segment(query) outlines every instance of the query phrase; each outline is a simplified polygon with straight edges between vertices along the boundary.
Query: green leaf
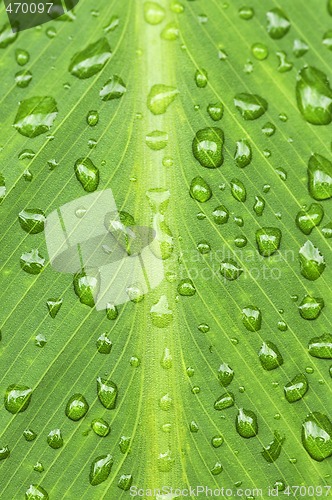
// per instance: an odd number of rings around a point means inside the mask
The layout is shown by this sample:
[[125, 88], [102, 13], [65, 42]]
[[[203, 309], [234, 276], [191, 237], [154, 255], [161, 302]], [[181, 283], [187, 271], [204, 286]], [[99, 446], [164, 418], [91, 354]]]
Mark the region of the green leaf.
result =
[[[12, 34], [4, 10], [0, 13], [1, 105], [2, 131], [0, 157], [1, 238], [0, 339], [2, 406], [0, 410], [0, 472], [1, 498], [99, 499], [127, 498], [131, 491], [150, 488], [144, 497], [169, 498], [152, 491], [165, 485], [181, 489], [198, 486], [253, 489], [248, 498], [268, 498], [268, 488], [300, 485], [331, 486], [331, 313], [332, 293], [331, 210], [332, 198], [331, 107], [332, 57], [327, 32], [331, 23], [331, 1], [252, 0], [246, 7], [240, 0], [226, 2], [215, 0], [101, 1], [80, 0], [73, 12], [35, 28]], [[28, 86], [16, 84], [27, 76]]]

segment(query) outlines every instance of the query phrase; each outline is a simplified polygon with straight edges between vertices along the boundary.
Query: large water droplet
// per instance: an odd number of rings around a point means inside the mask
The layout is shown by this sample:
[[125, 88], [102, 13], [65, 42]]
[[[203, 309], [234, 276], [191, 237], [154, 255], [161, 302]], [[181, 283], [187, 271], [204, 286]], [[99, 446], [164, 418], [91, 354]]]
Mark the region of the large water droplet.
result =
[[65, 409], [65, 413], [67, 417], [74, 421], [77, 421], [84, 417], [87, 412], [89, 408], [88, 403], [83, 395], [79, 393], [76, 393], [70, 397], [68, 401]]
[[25, 411], [29, 405], [31, 400], [32, 394], [32, 389], [27, 386], [16, 384], [14, 384], [9, 386], [6, 390], [4, 398], [4, 404], [7, 411], [14, 414]]
[[263, 343], [258, 354], [260, 362], [264, 370], [270, 371], [275, 369], [279, 367], [283, 364], [283, 358], [278, 348], [274, 343], [268, 341]]
[[211, 198], [212, 194], [212, 191], [210, 187], [207, 183], [202, 177], [198, 176], [194, 178], [193, 178], [191, 182], [190, 189], [190, 196], [197, 201], [201, 203], [203, 203], [207, 201]]
[[24, 88], [28, 87], [28, 86], [32, 80], [32, 75], [31, 71], [24, 69], [25, 70], [18, 71], [15, 75], [15, 80], [16, 86], [20, 88]]
[[170, 105], [175, 99], [179, 93], [178, 89], [174, 87], [161, 84], [157, 84], [152, 86], [148, 95], [147, 100], [147, 107], [153, 114], [157, 115], [165, 113], [167, 109]]
[[115, 409], [118, 393], [118, 388], [116, 384], [110, 380], [104, 379], [98, 376], [97, 381], [97, 391], [98, 397], [103, 406], [107, 409]]
[[124, 491], [129, 491], [133, 481], [133, 476], [130, 474], [122, 474], [119, 479], [117, 484], [118, 488], [122, 489]]
[[309, 353], [311, 356], [322, 359], [332, 359], [332, 334], [326, 333], [319, 337], [315, 337], [310, 339], [308, 347]]
[[110, 427], [108, 423], [103, 419], [101, 418], [99, 418], [92, 421], [91, 426], [93, 430], [95, 433], [96, 434], [101, 437], [106, 437], [110, 432]]
[[319, 200], [324, 200], [332, 198], [332, 164], [329, 160], [322, 156], [318, 154], [313, 154], [310, 158], [308, 164], [308, 187], [309, 193], [314, 199]]
[[121, 98], [126, 92], [126, 86], [122, 79], [117, 75], [113, 75], [104, 85], [101, 90], [99, 94], [103, 101], [108, 101]]
[[296, 217], [296, 223], [299, 228], [304, 234], [309, 235], [312, 231], [314, 227], [318, 226], [321, 222], [323, 218], [324, 214], [323, 208], [320, 204], [314, 203], [309, 206], [309, 209], [299, 211]]
[[165, 16], [165, 10], [161, 5], [156, 2], [148, 1], [147, 0], [144, 4], [144, 18], [146, 22], [152, 25], [156, 25], [161, 23], [163, 20]]
[[214, 408], [217, 410], [221, 410], [234, 406], [235, 402], [234, 394], [232, 393], [228, 393], [228, 392], [223, 394], [216, 400], [214, 404]]
[[98, 485], [107, 480], [111, 471], [113, 463], [113, 457], [109, 454], [99, 456], [92, 461], [90, 468], [89, 480], [91, 485], [94, 486]]
[[259, 96], [255, 94], [243, 93], [238, 93], [234, 98], [234, 105], [239, 111], [242, 117], [246, 120], [253, 120], [258, 118], [266, 112], [268, 108], [268, 104], [266, 100]]
[[179, 283], [177, 287], [177, 290], [180, 295], [185, 296], [191, 296], [195, 295], [196, 291], [194, 284], [190, 278], [183, 278]]
[[88, 192], [92, 192], [96, 190], [99, 184], [99, 169], [95, 166], [90, 158], [81, 158], [76, 161], [74, 168], [75, 173], [76, 177], [81, 184], [84, 190]]
[[57, 104], [55, 100], [51, 97], [47, 96], [45, 97], [32, 97], [20, 102], [19, 107], [14, 122], [14, 126], [19, 133], [26, 137], [33, 138], [49, 131], [53, 124], [58, 113]]
[[280, 455], [283, 443], [284, 443], [285, 439], [285, 437], [280, 435], [278, 431], [274, 431], [274, 438], [272, 442], [267, 446], [263, 448], [262, 455], [265, 460], [269, 463], [271, 463], [275, 462]]
[[239, 264], [233, 259], [227, 259], [223, 261], [222, 261], [220, 265], [220, 272], [223, 277], [228, 280], [231, 281], [235, 280], [242, 274], [243, 270]]
[[269, 54], [267, 46], [264, 44], [258, 42], [254, 44], [253, 44], [251, 48], [252, 53], [257, 60], [264, 60], [267, 58]]
[[324, 307], [324, 301], [322, 298], [306, 295], [303, 299], [298, 307], [300, 314], [302, 318], [308, 320], [312, 320], [317, 319], [321, 312]]
[[81, 303], [89, 306], [94, 307], [95, 303], [95, 299], [99, 292], [100, 282], [99, 275], [98, 271], [94, 271], [90, 270], [88, 275], [85, 271], [75, 274], [73, 280], [74, 289], [75, 293], [78, 297]]
[[298, 374], [289, 382], [284, 386], [284, 393], [286, 398], [288, 402], [292, 403], [302, 399], [308, 390], [309, 387], [307, 377], [303, 374]]
[[279, 8], [274, 8], [267, 12], [267, 31], [269, 35], [272, 39], [279, 39], [285, 36], [288, 32], [291, 26], [289, 20], [284, 12]]
[[234, 158], [237, 164], [240, 168], [243, 168], [250, 164], [252, 157], [252, 152], [250, 144], [248, 140], [244, 139], [236, 142], [236, 148], [234, 156]]
[[223, 131], [219, 128], [213, 127], [210, 127], [199, 130], [196, 134], [193, 140], [192, 147], [193, 154], [196, 159], [203, 167], [210, 168], [215, 168], [220, 167], [223, 162], [223, 148], [224, 136]]
[[262, 315], [260, 310], [258, 307], [250, 305], [242, 309], [242, 321], [244, 325], [248, 331], [259, 331], [261, 328]]
[[309, 280], [313, 281], [317, 279], [321, 276], [325, 269], [326, 265], [325, 260], [323, 256], [318, 248], [314, 246], [309, 239], [301, 248], [299, 252], [300, 269], [302, 276]]
[[314, 460], [320, 462], [332, 455], [332, 423], [326, 415], [318, 412], [313, 412], [306, 417], [302, 425], [302, 442], [305, 449]]
[[316, 125], [326, 125], [330, 123], [332, 119], [332, 91], [326, 74], [315, 68], [310, 66], [306, 66], [298, 72], [296, 87], [296, 93], [297, 103], [300, 111], [305, 120], [310, 123]]
[[102, 38], [97, 41], [87, 46], [81, 51], [76, 53], [72, 58], [69, 67], [69, 71], [75, 76], [81, 79], [89, 78], [101, 71], [111, 56], [111, 49], [106, 38]]
[[49, 498], [48, 494], [44, 488], [39, 485], [35, 485], [31, 484], [25, 493], [25, 499], [28, 500], [48, 500]]
[[265, 256], [263, 257], [268, 257], [272, 255], [279, 249], [282, 235], [280, 229], [273, 227], [266, 227], [260, 229], [256, 231], [256, 241], [257, 245], [260, 255]]
[[213, 219], [216, 224], [221, 225], [227, 223], [227, 222], [229, 218], [229, 212], [227, 208], [223, 205], [218, 205], [220, 206], [216, 207], [212, 213]]
[[44, 226], [46, 218], [44, 212], [40, 209], [24, 209], [19, 213], [18, 218], [19, 222], [21, 226], [27, 233], [34, 234], [38, 233], [44, 230]]
[[239, 435], [245, 438], [250, 438], [256, 436], [258, 432], [258, 423], [256, 414], [252, 411], [241, 408], [239, 408], [238, 413], [236, 417], [235, 423], [236, 425], [236, 429]]
[[24, 253], [21, 255], [20, 262], [21, 268], [27, 273], [35, 275], [41, 273], [44, 267], [45, 263], [45, 259], [40, 254], [38, 249], [34, 249], [29, 252]]

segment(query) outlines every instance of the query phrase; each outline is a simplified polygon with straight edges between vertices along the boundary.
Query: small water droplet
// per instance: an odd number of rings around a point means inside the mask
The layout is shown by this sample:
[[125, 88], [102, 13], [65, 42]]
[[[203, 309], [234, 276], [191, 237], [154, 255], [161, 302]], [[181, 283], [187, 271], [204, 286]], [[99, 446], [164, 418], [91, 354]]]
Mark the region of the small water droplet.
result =
[[235, 178], [230, 181], [231, 193], [234, 198], [238, 201], [241, 202], [245, 202], [246, 200], [247, 194], [246, 189], [243, 183], [238, 179]]
[[14, 384], [9, 386], [6, 390], [4, 398], [4, 403], [6, 410], [13, 414], [25, 411], [28, 407], [30, 403], [32, 395], [32, 389], [27, 386], [16, 384]]
[[222, 117], [224, 112], [224, 107], [222, 103], [221, 102], [217, 102], [215, 103], [210, 103], [207, 107], [207, 111], [210, 117], [213, 121], [217, 121], [221, 120]]
[[253, 18], [254, 14], [254, 9], [248, 6], [244, 6], [240, 8], [238, 12], [239, 12], [239, 17], [244, 20], [249, 20]]
[[315, 337], [310, 340], [308, 346], [309, 354], [314, 357], [322, 359], [332, 359], [332, 335], [327, 333], [323, 333], [320, 337]]
[[15, 80], [16, 86], [20, 88], [24, 88], [28, 87], [28, 86], [32, 80], [32, 75], [31, 71], [24, 69], [25, 70], [18, 71], [15, 75]]
[[90, 307], [94, 307], [95, 303], [95, 299], [99, 292], [100, 283], [99, 272], [97, 271], [89, 270], [89, 275], [85, 272], [75, 274], [73, 280], [74, 290], [81, 303], [89, 306]]
[[265, 206], [265, 200], [261, 197], [256, 195], [255, 198], [255, 202], [253, 208], [253, 209], [257, 216], [262, 216]]
[[258, 433], [258, 423], [256, 414], [252, 411], [241, 408], [239, 408], [236, 418], [235, 425], [236, 423], [236, 429], [238, 433], [241, 437], [248, 438], [255, 437]]
[[110, 427], [108, 423], [102, 418], [99, 418], [92, 421], [91, 426], [96, 435], [97, 435], [101, 437], [106, 437], [110, 432]]
[[99, 115], [98, 111], [94, 110], [90, 110], [87, 115], [86, 120], [89, 126], [92, 127], [96, 126], [99, 120]]
[[150, 315], [153, 325], [159, 328], [164, 328], [170, 325], [173, 319], [173, 313], [169, 306], [168, 301], [166, 295], [162, 295], [157, 303], [153, 304], [150, 310]]
[[304, 119], [308, 122], [315, 125], [326, 125], [330, 123], [332, 119], [332, 91], [326, 74], [319, 70], [311, 66], [306, 66], [300, 70], [297, 77], [296, 90], [296, 96], [298, 107]]
[[230, 393], [227, 392], [223, 394], [215, 401], [214, 405], [214, 409], [219, 410], [221, 410], [229, 408], [233, 406], [234, 406], [235, 402], [234, 394], [230, 392]]
[[207, 201], [211, 198], [212, 194], [212, 191], [210, 187], [207, 183], [202, 177], [198, 176], [194, 178], [193, 178], [191, 182], [190, 189], [190, 196], [197, 201], [201, 203], [203, 203]]
[[28, 500], [48, 500], [49, 498], [48, 494], [44, 488], [39, 485], [35, 485], [31, 484], [25, 493], [25, 499]]
[[223, 277], [228, 280], [231, 281], [235, 280], [242, 274], [243, 270], [239, 264], [233, 259], [227, 259], [223, 261], [222, 261], [220, 265], [220, 272]]
[[332, 455], [332, 423], [326, 415], [318, 412], [313, 412], [306, 417], [302, 425], [302, 444], [310, 456], [316, 461], [321, 462]]
[[92, 192], [96, 190], [99, 184], [99, 171], [97, 167], [93, 163], [91, 159], [86, 157], [87, 158], [81, 158], [76, 161], [74, 168], [75, 174], [77, 179], [81, 184], [83, 188], [86, 192]]
[[243, 324], [248, 331], [258, 331], [261, 329], [262, 315], [260, 310], [258, 307], [250, 305], [242, 309], [242, 320]]
[[298, 374], [289, 382], [284, 386], [284, 391], [285, 397], [289, 403], [295, 402], [303, 398], [303, 397], [307, 392], [309, 387], [307, 377], [303, 374]]
[[242, 117], [246, 120], [254, 120], [260, 117], [266, 112], [268, 108], [268, 104], [266, 100], [256, 94], [240, 93], [234, 97], [234, 104], [236, 108], [240, 113]]
[[268, 341], [263, 343], [258, 354], [260, 362], [264, 370], [269, 371], [273, 370], [279, 367], [283, 364], [283, 358], [278, 348], [274, 343]]
[[321, 276], [325, 269], [326, 265], [325, 260], [319, 249], [313, 245], [311, 241], [307, 240], [305, 244], [301, 248], [299, 251], [300, 269], [302, 276], [309, 280], [313, 281], [317, 279]]
[[185, 296], [191, 296], [195, 295], [196, 291], [196, 289], [191, 279], [187, 278], [183, 278], [179, 283], [177, 287], [177, 290], [180, 295]]
[[254, 57], [258, 60], [265, 60], [268, 56], [269, 54], [267, 46], [265, 44], [257, 42], [258, 43], [253, 44], [251, 48], [252, 53]]
[[256, 231], [256, 241], [259, 253], [264, 257], [268, 257], [272, 255], [279, 249], [281, 240], [282, 233], [278, 228], [272, 227], [266, 227], [260, 229]]
[[250, 163], [252, 159], [252, 150], [249, 141], [245, 139], [236, 142], [236, 149], [235, 151], [234, 158], [238, 167], [243, 168], [250, 164]]
[[97, 340], [96, 345], [98, 352], [102, 354], [109, 354], [111, 351], [112, 347], [112, 343], [107, 334], [108, 333], [104, 333], [100, 335]]
[[15, 50], [15, 58], [18, 65], [23, 66], [29, 62], [30, 58], [29, 52], [24, 49], [19, 49], [19, 48]]
[[98, 397], [103, 406], [107, 409], [113, 409], [115, 408], [118, 395], [118, 388], [116, 384], [110, 380], [105, 379], [98, 376], [97, 381], [97, 391]]
[[90, 468], [89, 480], [91, 485], [95, 486], [107, 480], [111, 471], [113, 463], [113, 457], [109, 454], [99, 456], [92, 461]]
[[77, 421], [84, 417], [88, 410], [89, 406], [84, 396], [80, 393], [76, 393], [70, 397], [68, 401], [65, 409], [65, 413], [67, 417], [74, 421]]
[[161, 84], [157, 84], [152, 86], [148, 95], [147, 100], [147, 106], [150, 111], [155, 115], [164, 114], [167, 110], [170, 105], [175, 99], [179, 93], [178, 89], [174, 87]]
[[285, 442], [285, 436], [280, 435], [278, 431], [274, 431], [274, 437], [273, 441], [269, 443], [269, 445], [263, 448], [262, 455], [265, 460], [269, 463], [272, 463], [276, 461], [280, 455], [283, 443]]
[[165, 132], [157, 130], [155, 130], [148, 134], [147, 134], [145, 139], [146, 141], [147, 146], [151, 149], [157, 151], [162, 149], [166, 147], [167, 146], [168, 138], [168, 134]]
[[156, 2], [150, 1], [146, 1], [144, 4], [144, 17], [145, 21], [149, 24], [154, 25], [160, 24], [163, 20], [166, 14], [165, 10], [161, 5]]
[[202, 88], [206, 87], [206, 86], [208, 82], [208, 75], [206, 70], [204, 69], [197, 69], [195, 73], [195, 82], [197, 87]]
[[289, 20], [284, 12], [279, 8], [274, 8], [267, 12], [266, 17], [267, 15], [267, 31], [269, 35], [272, 39], [281, 39], [287, 34], [290, 29], [291, 25]]
[[[324, 200], [332, 198], [332, 164], [329, 160], [322, 156], [318, 154], [313, 154], [310, 158], [308, 164], [308, 186], [309, 194], [316, 200]], [[332, 105], [332, 99], [331, 102]]]
[[296, 58], [298, 58], [304, 55], [309, 49], [309, 47], [307, 43], [300, 39], [295, 39], [293, 43], [293, 53]]
[[99, 94], [103, 101], [108, 101], [121, 98], [127, 91], [126, 86], [122, 79], [117, 75], [113, 75], [104, 85], [101, 90]]
[[219, 128], [213, 127], [210, 127], [199, 130], [196, 134], [193, 140], [192, 147], [193, 154], [196, 159], [203, 167], [210, 168], [216, 168], [221, 166], [223, 162], [223, 148], [224, 136], [223, 131]]
[[62, 447], [63, 445], [63, 438], [60, 429], [55, 429], [50, 431], [47, 437], [47, 442], [50, 447], [54, 449], [58, 449]]
[[72, 58], [69, 67], [69, 72], [78, 78], [83, 79], [89, 78], [101, 71], [111, 56], [111, 50], [108, 42], [106, 38], [101, 38], [94, 43], [90, 44], [81, 51], [76, 53]]
[[18, 110], [14, 122], [15, 129], [22, 135], [31, 138], [36, 137], [49, 131], [53, 124], [58, 113], [56, 101], [51, 97], [45, 96], [47, 97], [32, 97], [22, 101], [20, 101]]
[[29, 252], [24, 253], [21, 255], [20, 262], [21, 268], [26, 272], [30, 274], [36, 275], [41, 273], [44, 267], [45, 263], [45, 259], [40, 254], [38, 249], [34, 249]]

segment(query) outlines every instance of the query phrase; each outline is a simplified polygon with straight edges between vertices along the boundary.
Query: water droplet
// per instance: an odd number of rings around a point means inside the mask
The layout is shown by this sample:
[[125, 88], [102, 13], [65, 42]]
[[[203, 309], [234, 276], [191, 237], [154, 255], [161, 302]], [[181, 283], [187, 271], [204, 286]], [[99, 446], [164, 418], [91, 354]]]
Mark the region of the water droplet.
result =
[[89, 126], [92, 127], [96, 126], [99, 121], [99, 115], [98, 111], [94, 110], [90, 110], [87, 115], [86, 119]]
[[261, 329], [262, 315], [260, 310], [258, 307], [250, 305], [242, 309], [242, 320], [243, 324], [248, 331], [258, 331]]
[[34, 249], [29, 252], [24, 253], [21, 255], [20, 262], [21, 268], [27, 273], [35, 275], [41, 273], [44, 267], [45, 263], [45, 259], [41, 255], [37, 249]]
[[277, 368], [283, 364], [283, 358], [278, 348], [274, 343], [268, 341], [263, 343], [258, 354], [260, 362], [264, 370], [268, 371], [273, 370]]
[[168, 134], [165, 132], [157, 130], [156, 130], [146, 135], [146, 143], [149, 148], [153, 150], [160, 150], [166, 147], [167, 146], [168, 138]]
[[252, 45], [251, 50], [254, 57], [258, 60], [265, 60], [268, 56], [269, 54], [268, 49], [266, 45], [258, 42]]
[[88, 410], [89, 406], [84, 396], [80, 393], [76, 393], [70, 397], [68, 401], [65, 409], [65, 413], [67, 417], [74, 421], [77, 421], [84, 417]]
[[309, 45], [308, 47], [307, 43], [302, 40], [298, 39], [295, 39], [293, 43], [293, 52], [294, 56], [298, 58], [304, 55], [309, 49]]
[[44, 230], [44, 226], [46, 218], [44, 212], [40, 209], [24, 209], [19, 213], [18, 218], [19, 222], [21, 226], [27, 233], [34, 234], [38, 233]]
[[206, 86], [208, 82], [208, 75], [206, 70], [204, 69], [197, 69], [195, 73], [195, 82], [197, 87], [202, 88], [206, 87]]
[[25, 493], [25, 499], [28, 500], [48, 500], [49, 498], [48, 493], [39, 485], [33, 485], [31, 484]]
[[315, 68], [310, 66], [306, 66], [298, 72], [296, 87], [296, 96], [298, 107], [304, 119], [308, 122], [315, 125], [326, 125], [330, 123], [332, 119], [332, 91], [326, 74]]
[[223, 387], [227, 387], [232, 381], [234, 377], [234, 372], [232, 368], [227, 364], [223, 363], [219, 366], [218, 371], [218, 379], [220, 383]]
[[8, 445], [7, 445], [2, 448], [0, 448], [0, 461], [5, 459], [9, 457], [10, 455], [10, 451]]
[[222, 435], [217, 435], [219, 436], [215, 436], [211, 439], [211, 443], [214, 448], [218, 448], [224, 443], [224, 439]]
[[16, 49], [15, 52], [15, 58], [18, 65], [23, 66], [28, 63], [30, 59], [30, 55], [29, 54], [26, 50], [22, 49]]
[[50, 431], [47, 437], [47, 442], [50, 447], [54, 449], [58, 449], [62, 447], [63, 445], [63, 440], [62, 436], [61, 431], [60, 429], [55, 429]]
[[[35, 462], [37, 463], [33, 466], [33, 470], [37, 472], [41, 472], [40, 473], [44, 471], [44, 467], [42, 463], [40, 462]], [[38, 498], [40, 498], [39, 496]]]
[[37, 137], [41, 134], [48, 132], [51, 128], [58, 113], [56, 101], [51, 97], [34, 97], [21, 101], [14, 121], [14, 126], [21, 135], [31, 138]]
[[160, 453], [157, 460], [157, 466], [159, 471], [162, 472], [170, 472], [173, 466], [175, 461], [170, 450], [168, 450], [164, 453]]
[[142, 287], [140, 283], [135, 283], [126, 288], [126, 292], [128, 296], [130, 301], [136, 304], [140, 302], [144, 299], [144, 295]]
[[179, 93], [178, 89], [174, 87], [162, 84], [158, 84], [152, 86], [148, 95], [147, 100], [147, 106], [150, 111], [155, 115], [164, 114], [167, 110], [170, 105], [175, 99]]
[[155, 2], [150, 1], [146, 1], [144, 4], [144, 17], [145, 21], [149, 24], [154, 25], [160, 24], [163, 20], [165, 16], [165, 10], [162, 6]]
[[246, 120], [254, 120], [260, 117], [266, 112], [268, 108], [268, 104], [265, 99], [255, 94], [243, 93], [238, 93], [234, 98], [234, 104], [236, 108], [240, 113], [242, 117]]
[[15, 82], [17, 87], [22, 88], [27, 88], [30, 83], [32, 79], [32, 75], [31, 71], [24, 69], [25, 70], [18, 71], [15, 75]]
[[178, 39], [179, 35], [179, 30], [177, 24], [173, 22], [166, 24], [160, 35], [163, 40], [172, 41], [174, 41]]
[[220, 265], [220, 272], [223, 277], [228, 280], [231, 281], [235, 280], [242, 274], [243, 270], [241, 267], [235, 260], [231, 259], [227, 259], [223, 261], [222, 261]]
[[171, 4], [171, 11], [178, 14], [183, 13], [185, 8], [184, 9], [184, 5], [176, 0], [174, 0]]
[[265, 460], [269, 463], [272, 463], [276, 461], [280, 455], [283, 443], [285, 442], [285, 436], [281, 436], [278, 431], [274, 431], [274, 437], [273, 441], [269, 443], [269, 445], [263, 448], [262, 455]]
[[323, 218], [324, 214], [323, 208], [320, 204], [314, 203], [309, 206], [309, 209], [299, 211], [296, 217], [296, 223], [299, 228], [304, 234], [309, 235], [312, 231], [314, 227], [319, 226]]
[[285, 397], [289, 403], [292, 403], [298, 401], [303, 398], [303, 397], [307, 392], [309, 387], [307, 377], [303, 374], [298, 374], [289, 382], [284, 386], [284, 391]]
[[35, 345], [38, 347], [42, 348], [46, 345], [47, 341], [46, 337], [42, 334], [37, 334], [35, 338]]
[[190, 432], [195, 433], [197, 433], [199, 431], [199, 427], [197, 423], [194, 420], [190, 422], [189, 426]]
[[93, 430], [95, 433], [96, 434], [101, 437], [106, 437], [110, 432], [110, 427], [108, 423], [103, 419], [102, 418], [98, 418], [98, 419], [93, 420], [91, 426]]
[[279, 61], [278, 68], [277, 67], [278, 72], [283, 73], [287, 72], [292, 70], [293, 66], [293, 63], [289, 61], [288, 62], [287, 55], [284, 51], [277, 51], [276, 54]]
[[332, 163], [324, 157], [318, 154], [313, 154], [310, 158], [308, 164], [308, 187], [309, 193], [314, 199], [319, 200], [324, 200], [332, 198]]
[[157, 303], [153, 304], [150, 310], [150, 315], [153, 325], [159, 328], [164, 328], [170, 325], [173, 319], [173, 313], [169, 306], [168, 301], [166, 295], [162, 295]]
[[244, 20], [249, 20], [253, 18], [254, 14], [254, 9], [250, 7], [246, 6], [244, 6], [239, 9], [239, 17]]
[[31, 400], [32, 393], [32, 389], [27, 386], [15, 384], [9, 386], [6, 390], [4, 398], [4, 403], [6, 410], [13, 414], [25, 411], [29, 405]]
[[107, 334], [105, 333], [104, 333], [100, 335], [97, 340], [96, 345], [98, 352], [102, 354], [109, 354], [111, 351], [112, 347], [112, 343]]
[[37, 434], [32, 430], [28, 428], [23, 431], [23, 435], [26, 440], [27, 441], [29, 442], [34, 440], [37, 436]]
[[210, 168], [216, 168], [221, 166], [223, 162], [223, 148], [224, 136], [223, 131], [219, 128], [213, 127], [210, 127], [199, 130], [196, 134], [193, 140], [192, 147], [193, 154], [196, 159], [203, 167]]
[[90, 468], [89, 480], [91, 485], [94, 486], [98, 485], [107, 480], [111, 471], [113, 463], [113, 457], [109, 454], [99, 456], [92, 461]]
[[263, 125], [262, 130], [263, 134], [269, 137], [270, 137], [275, 134], [276, 129], [275, 125], [270, 122], [268, 122]]
[[332, 426], [331, 422], [327, 416], [318, 412], [313, 412], [306, 417], [302, 425], [302, 444], [310, 456], [316, 461], [320, 462], [332, 455]]
[[128, 452], [130, 444], [131, 438], [127, 436], [121, 436], [120, 440], [119, 441], [119, 446], [121, 453], [125, 454], [126, 453]]
[[250, 164], [250, 163], [252, 159], [252, 152], [250, 144], [248, 140], [244, 139], [236, 142], [236, 148], [234, 156], [234, 158], [238, 167], [243, 168]]
[[213, 121], [217, 121], [221, 120], [222, 117], [224, 112], [224, 107], [222, 103], [221, 102], [217, 102], [215, 103], [210, 103], [207, 107], [207, 111], [210, 117]]
[[332, 335], [327, 333], [315, 338], [310, 339], [308, 347], [309, 353], [311, 356], [322, 359], [332, 359]]
[[117, 484], [118, 488], [122, 489], [124, 491], [129, 491], [133, 481], [133, 476], [130, 474], [122, 474], [119, 479]]
[[220, 206], [216, 207], [212, 213], [213, 219], [216, 224], [221, 225], [227, 223], [227, 222], [229, 218], [229, 212], [227, 208], [223, 205], [218, 205]]
[[187, 278], [183, 278], [179, 283], [177, 287], [177, 290], [180, 295], [185, 296], [191, 296], [195, 295], [196, 291], [196, 289], [191, 279]]
[[234, 242], [235, 246], [239, 248], [243, 248], [247, 245], [248, 241], [246, 237], [244, 235], [240, 235], [236, 237], [235, 236]]
[[260, 229], [256, 231], [256, 241], [259, 253], [264, 257], [268, 257], [272, 255], [279, 249], [281, 240], [282, 233], [278, 228], [272, 227], [266, 227]]
[[18, 31], [17, 26], [15, 28], [17, 29], [13, 30], [12, 27], [8, 24], [6, 23], [1, 27], [0, 32], [0, 49], [5, 48], [15, 41], [18, 35]]
[[211, 248], [208, 242], [204, 241], [202, 241], [197, 244], [197, 249], [199, 253], [203, 255], [208, 254], [211, 250]]
[[284, 332], [288, 330], [288, 327], [285, 321], [281, 320], [279, 320], [277, 324], [278, 330]]
[[165, 348], [160, 363], [163, 369], [168, 369], [172, 368], [173, 362], [172, 356], [169, 349], [167, 348]]
[[83, 79], [89, 78], [101, 71], [111, 56], [111, 49], [106, 38], [101, 38], [94, 43], [90, 44], [81, 51], [76, 53], [72, 58], [69, 67], [69, 72], [78, 78]]
[[321, 231], [323, 235], [326, 239], [328, 239], [332, 237], [332, 222], [330, 222], [324, 226]]
[[126, 86], [122, 79], [118, 75], [113, 75], [104, 85], [101, 90], [99, 94], [103, 101], [108, 101], [121, 98], [126, 92]]
[[247, 196], [246, 189], [244, 185], [240, 180], [235, 178], [230, 181], [231, 193], [234, 198], [238, 201], [241, 202], [245, 202]]
[[160, 408], [164, 411], [168, 411], [171, 407], [173, 402], [171, 396], [168, 394], [166, 394], [160, 398], [159, 403]]
[[92, 192], [96, 190], [99, 184], [99, 169], [95, 166], [90, 158], [81, 158], [76, 161], [74, 168], [75, 174], [77, 179], [81, 184], [84, 190], [88, 192]]
[[258, 423], [256, 414], [252, 411], [241, 408], [239, 408], [236, 418], [235, 422], [237, 431], [240, 436], [246, 438], [250, 438], [256, 436], [258, 432]]
[[257, 216], [262, 216], [265, 206], [265, 201], [262, 197], [258, 196], [255, 196], [255, 202], [253, 208], [253, 209]]
[[267, 31], [269, 35], [272, 39], [278, 39], [283, 38], [287, 34], [290, 29], [291, 25], [289, 20], [286, 15], [282, 10], [278, 8], [274, 8], [267, 12], [266, 17], [267, 15]]
[[140, 359], [136, 356], [132, 356], [130, 359], [130, 365], [135, 368], [138, 368], [140, 365]]
[[73, 282], [75, 294], [77, 295], [81, 303], [89, 306], [90, 307], [94, 307], [95, 303], [95, 298], [99, 294], [100, 281], [98, 272], [93, 272], [91, 269], [87, 275], [85, 271], [74, 275]]
[[220, 462], [216, 462], [212, 468], [211, 467], [211, 471], [212, 475], [219, 475], [223, 470], [223, 468]]
[[210, 187], [207, 183], [202, 177], [198, 176], [194, 178], [193, 178], [191, 182], [190, 189], [190, 196], [197, 201], [201, 203], [203, 203], [207, 201], [211, 198], [212, 194], [212, 191]]
[[187, 367], [186, 372], [188, 376], [189, 377], [193, 377], [195, 372], [193, 367]]
[[115, 320], [118, 316], [118, 310], [117, 308], [114, 304], [108, 303], [106, 307], [106, 313], [107, 319], [111, 320]]
[[228, 408], [234, 406], [235, 402], [234, 394], [232, 393], [228, 393], [228, 392], [223, 394], [215, 401], [214, 405], [214, 409], [219, 410], [227, 409]]
[[62, 305], [63, 301], [63, 299], [59, 298], [61, 299], [48, 299], [46, 303], [49, 313], [50, 316], [54, 319], [58, 313]]
[[100, 401], [105, 408], [110, 410], [115, 408], [118, 394], [118, 387], [114, 382], [98, 377], [97, 380], [97, 391], [98, 397]]
[[313, 245], [311, 241], [308, 240], [301, 248], [299, 252], [300, 268], [301, 274], [307, 279], [313, 281], [319, 278], [324, 271], [326, 266], [325, 260], [318, 248]]

